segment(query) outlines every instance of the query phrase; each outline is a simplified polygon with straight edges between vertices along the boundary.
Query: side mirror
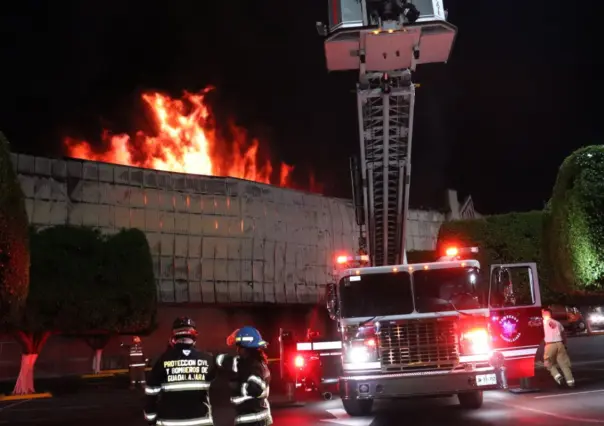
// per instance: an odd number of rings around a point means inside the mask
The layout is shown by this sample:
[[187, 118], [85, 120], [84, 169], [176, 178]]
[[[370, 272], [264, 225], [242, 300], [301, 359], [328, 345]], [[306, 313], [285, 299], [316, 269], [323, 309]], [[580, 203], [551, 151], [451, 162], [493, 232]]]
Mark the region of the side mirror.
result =
[[330, 319], [334, 321], [337, 317], [338, 313], [337, 293], [335, 288], [335, 284], [332, 283], [327, 285], [326, 290], [327, 294], [326, 295], [326, 300], [327, 310], [329, 314]]

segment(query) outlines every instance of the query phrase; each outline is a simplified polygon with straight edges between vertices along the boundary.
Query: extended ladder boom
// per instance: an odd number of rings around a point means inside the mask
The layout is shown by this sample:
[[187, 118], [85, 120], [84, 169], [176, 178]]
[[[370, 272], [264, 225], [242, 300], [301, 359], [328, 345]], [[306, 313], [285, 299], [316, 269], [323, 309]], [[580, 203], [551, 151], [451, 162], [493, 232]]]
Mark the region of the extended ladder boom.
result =
[[359, 161], [351, 163], [354, 205], [361, 234], [359, 240], [360, 251], [369, 255], [371, 267], [406, 263], [407, 218], [409, 203], [415, 86], [410, 75], [419, 64], [447, 62], [458, 29], [446, 21], [442, 0], [329, 0], [330, 26], [317, 23], [319, 33], [326, 36], [325, 47], [327, 66], [330, 71], [359, 70], [357, 93], [360, 151]]
[[375, 266], [406, 263], [405, 240], [409, 194], [413, 116], [415, 90], [409, 69], [386, 74], [382, 73], [368, 73], [362, 76], [357, 86], [357, 94], [360, 140], [360, 165], [363, 203], [370, 261]]

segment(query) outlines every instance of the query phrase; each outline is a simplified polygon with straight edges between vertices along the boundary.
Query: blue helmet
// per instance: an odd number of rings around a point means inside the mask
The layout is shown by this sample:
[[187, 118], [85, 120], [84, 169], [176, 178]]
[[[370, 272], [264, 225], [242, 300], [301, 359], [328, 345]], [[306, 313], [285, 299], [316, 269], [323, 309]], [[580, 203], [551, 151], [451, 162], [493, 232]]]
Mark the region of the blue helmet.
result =
[[236, 331], [235, 337], [235, 344], [242, 347], [247, 348], [264, 348], [268, 345], [266, 341], [263, 340], [261, 335], [259, 331], [255, 328], [250, 326], [245, 326]]

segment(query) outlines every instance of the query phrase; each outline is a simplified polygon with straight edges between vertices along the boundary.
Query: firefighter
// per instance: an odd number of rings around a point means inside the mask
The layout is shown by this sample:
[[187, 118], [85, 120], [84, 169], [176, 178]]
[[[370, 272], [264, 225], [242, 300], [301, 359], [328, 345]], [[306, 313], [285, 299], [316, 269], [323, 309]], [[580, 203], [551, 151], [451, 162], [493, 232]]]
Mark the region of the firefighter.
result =
[[121, 346], [127, 346], [129, 350], [129, 367], [130, 385], [130, 389], [133, 390], [138, 386], [143, 387], [145, 386], [145, 369], [146, 365], [140, 336], [133, 336], [131, 345], [124, 345], [122, 342]]
[[195, 324], [190, 318], [180, 317], [173, 322], [171, 345], [158, 360], [151, 371], [145, 392], [147, 396], [147, 402], [144, 415], [149, 424], [161, 426], [178, 425], [194, 426], [213, 425], [209, 393], [210, 383], [215, 375], [215, 363], [212, 354], [200, 351], [194, 347], [198, 333]]
[[264, 351], [267, 345], [258, 330], [253, 327], [245, 326], [232, 333], [226, 341], [229, 346], [236, 345], [238, 355], [232, 356], [223, 354], [217, 355], [216, 362], [218, 366], [232, 372], [231, 385], [232, 396], [231, 401], [235, 407], [237, 414], [235, 423], [253, 426], [267, 426], [273, 424], [268, 400], [270, 380], [270, 373], [268, 367], [267, 357]]
[[[544, 331], [545, 348], [544, 349], [544, 364], [558, 385], [562, 385], [563, 375], [567, 385], [572, 388], [575, 387], [575, 381], [571, 369], [571, 363], [566, 348], [567, 341], [563, 325], [559, 322], [552, 318], [552, 310], [549, 308], [543, 308], [542, 312]], [[561, 367], [562, 373], [561, 375], [557, 367]]]

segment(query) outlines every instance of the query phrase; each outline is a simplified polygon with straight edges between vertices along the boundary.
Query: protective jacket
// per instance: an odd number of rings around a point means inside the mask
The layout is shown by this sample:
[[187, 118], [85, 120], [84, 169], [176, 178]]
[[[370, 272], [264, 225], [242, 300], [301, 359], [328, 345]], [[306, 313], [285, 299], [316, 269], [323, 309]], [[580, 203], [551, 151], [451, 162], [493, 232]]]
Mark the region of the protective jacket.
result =
[[151, 424], [155, 424], [159, 426], [194, 426], [213, 425], [209, 394], [210, 383], [215, 375], [215, 361], [212, 354], [199, 351], [190, 345], [177, 343], [172, 347], [168, 348], [155, 364], [149, 375], [145, 392], [147, 396], [147, 402], [145, 410], [145, 419]]
[[132, 368], [142, 367], [143, 368], [146, 366], [145, 361], [142, 344], [138, 343], [139, 344], [135, 343], [131, 345], [130, 344], [129, 348], [129, 367]]
[[266, 364], [257, 360], [235, 356], [221, 354], [216, 357], [216, 365], [232, 373], [230, 382], [231, 396], [231, 402], [235, 405], [237, 413], [236, 424], [255, 425], [270, 425], [273, 423], [268, 400], [270, 380], [270, 372]]

